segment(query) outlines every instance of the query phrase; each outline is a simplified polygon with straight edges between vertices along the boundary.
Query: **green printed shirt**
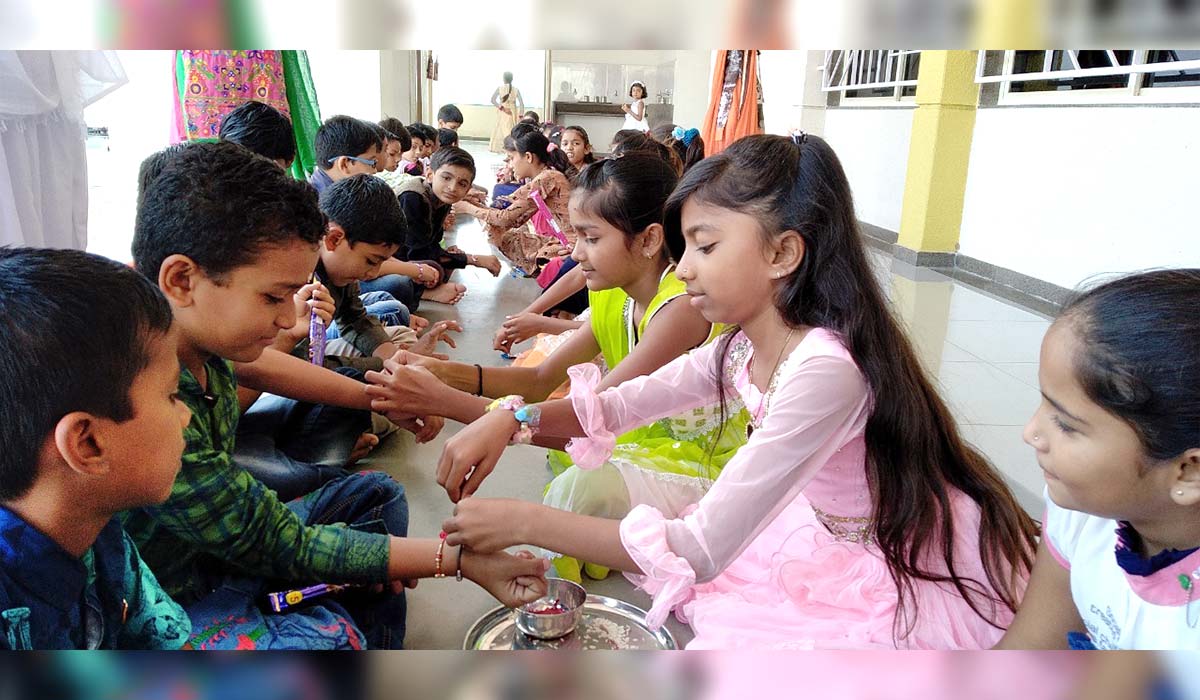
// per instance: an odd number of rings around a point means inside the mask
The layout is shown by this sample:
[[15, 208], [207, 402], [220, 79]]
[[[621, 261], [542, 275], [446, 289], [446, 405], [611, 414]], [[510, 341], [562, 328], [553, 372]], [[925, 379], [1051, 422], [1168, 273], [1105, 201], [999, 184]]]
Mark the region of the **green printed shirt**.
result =
[[188, 604], [207, 594], [213, 577], [229, 572], [300, 581], [316, 580], [340, 583], [377, 583], [387, 581], [389, 537], [333, 525], [307, 526], [264, 485], [232, 462], [235, 434], [240, 413], [232, 364], [216, 356], [206, 361], [208, 392], [186, 367], [180, 369], [179, 393], [194, 415], [185, 430], [186, 446], [180, 472], [165, 504], [122, 513], [123, 525], [164, 588], [181, 603]]

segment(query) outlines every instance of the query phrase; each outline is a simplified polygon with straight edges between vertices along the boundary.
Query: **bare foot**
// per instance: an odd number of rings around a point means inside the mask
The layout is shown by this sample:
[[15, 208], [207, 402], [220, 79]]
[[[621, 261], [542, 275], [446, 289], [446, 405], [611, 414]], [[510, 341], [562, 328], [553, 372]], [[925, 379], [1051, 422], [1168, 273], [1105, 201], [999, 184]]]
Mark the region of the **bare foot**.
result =
[[410, 314], [410, 318], [409, 327], [419, 334], [423, 330], [429, 326], [429, 320], [423, 317], [414, 314]]
[[498, 258], [493, 255], [476, 255], [476, 265], [490, 272], [493, 277], [498, 277], [501, 271], [501, 264]]
[[460, 283], [446, 283], [427, 291], [421, 296], [424, 300], [452, 305], [457, 304], [465, 294], [467, 290], [465, 286]]
[[358, 461], [366, 457], [379, 443], [379, 437], [367, 431], [359, 436], [348, 460], [347, 467], [353, 466]]

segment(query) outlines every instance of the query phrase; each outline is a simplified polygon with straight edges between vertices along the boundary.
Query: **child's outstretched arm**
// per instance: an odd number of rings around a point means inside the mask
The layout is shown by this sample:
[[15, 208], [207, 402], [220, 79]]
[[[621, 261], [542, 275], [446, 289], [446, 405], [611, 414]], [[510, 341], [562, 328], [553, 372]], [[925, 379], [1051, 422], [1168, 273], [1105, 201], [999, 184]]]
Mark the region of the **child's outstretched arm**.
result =
[[302, 401], [358, 409], [370, 410], [370, 400], [366, 393], [364, 384], [351, 378], [311, 364], [294, 356], [269, 348], [258, 359], [250, 363], [234, 363], [239, 384], [256, 390], [268, 392]]
[[1068, 649], [1067, 635], [1071, 632], [1082, 632], [1086, 629], [1071, 596], [1070, 585], [1070, 570], [1058, 562], [1051, 552], [1044, 536], [1039, 546], [1026, 591], [1013, 621], [1006, 633], [996, 645], [996, 649]]
[[620, 521], [573, 513], [534, 503], [510, 499], [480, 498], [465, 498], [455, 506], [454, 515], [443, 523], [443, 530], [448, 533], [447, 544], [465, 546], [472, 552], [496, 552], [520, 544], [535, 545], [555, 552], [568, 552], [577, 558], [629, 573], [643, 573], [627, 552], [620, 539]]

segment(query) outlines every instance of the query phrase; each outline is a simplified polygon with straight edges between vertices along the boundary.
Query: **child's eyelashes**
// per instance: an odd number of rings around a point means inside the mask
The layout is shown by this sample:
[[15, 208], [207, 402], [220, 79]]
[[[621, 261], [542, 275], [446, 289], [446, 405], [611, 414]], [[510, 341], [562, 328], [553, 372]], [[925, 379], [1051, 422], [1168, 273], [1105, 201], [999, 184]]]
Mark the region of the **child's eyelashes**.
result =
[[264, 294], [264, 297], [269, 304], [273, 305], [282, 304], [285, 300], [284, 298], [273, 295], [268, 294]]
[[1053, 416], [1052, 419], [1057, 428], [1063, 433], [1069, 435], [1078, 432], [1077, 430], [1063, 422], [1058, 416]]
[[697, 250], [700, 253], [706, 255], [710, 253], [714, 249], [716, 244], [715, 243], [702, 246], [698, 247]]

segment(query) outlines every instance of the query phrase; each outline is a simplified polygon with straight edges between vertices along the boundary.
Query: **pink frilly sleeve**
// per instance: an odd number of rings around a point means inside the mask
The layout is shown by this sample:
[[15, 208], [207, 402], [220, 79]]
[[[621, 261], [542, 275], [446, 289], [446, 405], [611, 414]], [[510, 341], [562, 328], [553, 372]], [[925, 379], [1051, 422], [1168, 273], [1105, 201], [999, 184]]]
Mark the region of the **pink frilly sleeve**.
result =
[[585, 433], [589, 437], [572, 439], [566, 446], [566, 450], [576, 465], [585, 470], [595, 469], [601, 466], [611, 455], [616, 443], [616, 436], [605, 424], [601, 402], [594, 389], [601, 381], [600, 369], [595, 365], [589, 363], [570, 367], [568, 373], [571, 385], [569, 397], [575, 412]]
[[664, 622], [671, 611], [689, 601], [693, 595], [692, 588], [696, 581], [696, 575], [689, 562], [672, 551], [668, 545], [665, 530], [666, 520], [659, 510], [644, 504], [636, 507], [621, 521], [620, 535], [623, 546], [642, 572], [642, 576], [631, 576], [635, 583], [653, 596], [653, 602], [647, 616], [647, 624], [653, 629], [658, 629]]
[[571, 386], [569, 397], [586, 437], [572, 439], [565, 449], [576, 465], [585, 470], [598, 468], [612, 455], [617, 436], [637, 427], [716, 401], [716, 387], [714, 370], [713, 343], [675, 359], [649, 375], [635, 378], [598, 393], [596, 388], [602, 380], [599, 369], [591, 363], [573, 366], [568, 370]]

